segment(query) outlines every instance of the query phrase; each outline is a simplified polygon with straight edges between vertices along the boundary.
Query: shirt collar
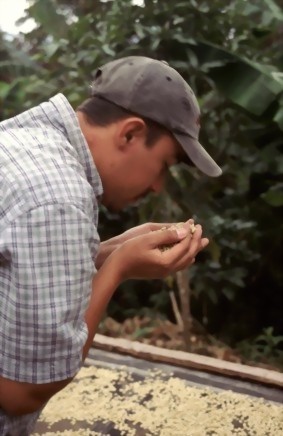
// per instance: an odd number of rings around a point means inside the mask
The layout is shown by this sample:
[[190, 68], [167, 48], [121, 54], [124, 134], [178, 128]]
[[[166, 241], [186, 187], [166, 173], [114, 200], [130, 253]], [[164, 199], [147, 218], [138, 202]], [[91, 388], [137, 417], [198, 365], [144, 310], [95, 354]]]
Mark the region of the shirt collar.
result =
[[103, 192], [102, 182], [85, 138], [82, 132], [75, 112], [67, 99], [63, 94], [60, 93], [48, 100], [54, 105], [58, 112], [65, 129], [67, 138], [78, 154], [80, 162], [84, 168], [88, 182], [90, 183], [93, 188], [97, 198], [100, 198]]

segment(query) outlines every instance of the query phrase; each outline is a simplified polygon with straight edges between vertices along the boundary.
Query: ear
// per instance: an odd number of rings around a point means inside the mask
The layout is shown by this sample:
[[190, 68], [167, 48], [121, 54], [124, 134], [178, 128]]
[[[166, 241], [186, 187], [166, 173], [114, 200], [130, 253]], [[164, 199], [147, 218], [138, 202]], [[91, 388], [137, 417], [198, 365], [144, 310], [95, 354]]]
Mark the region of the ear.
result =
[[145, 122], [141, 118], [137, 117], [130, 117], [119, 121], [117, 132], [117, 136], [118, 144], [120, 149], [126, 149], [139, 142], [140, 144], [140, 140], [146, 137], [147, 129]]

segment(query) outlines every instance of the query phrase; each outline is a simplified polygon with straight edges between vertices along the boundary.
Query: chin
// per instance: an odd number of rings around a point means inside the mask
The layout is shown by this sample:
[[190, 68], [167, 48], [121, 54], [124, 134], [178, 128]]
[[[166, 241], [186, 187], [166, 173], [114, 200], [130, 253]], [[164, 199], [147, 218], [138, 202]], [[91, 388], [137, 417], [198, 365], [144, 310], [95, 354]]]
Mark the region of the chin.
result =
[[115, 204], [102, 202], [103, 206], [111, 213], [116, 213], [122, 210], [124, 208]]
[[132, 201], [126, 201], [118, 203], [111, 202], [110, 199], [108, 202], [106, 198], [102, 198], [101, 204], [110, 212], [116, 212], [116, 213], [121, 211], [134, 204], [134, 202]]

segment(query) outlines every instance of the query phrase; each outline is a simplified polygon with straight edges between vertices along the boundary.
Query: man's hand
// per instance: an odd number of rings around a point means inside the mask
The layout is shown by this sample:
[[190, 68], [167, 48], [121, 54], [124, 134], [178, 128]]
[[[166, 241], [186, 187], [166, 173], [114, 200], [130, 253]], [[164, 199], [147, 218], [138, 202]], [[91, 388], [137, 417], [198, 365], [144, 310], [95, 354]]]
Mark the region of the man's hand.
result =
[[[133, 237], [120, 245], [111, 255], [111, 259], [112, 265], [118, 274], [121, 281], [129, 279], [148, 279], [163, 278], [172, 273], [183, 269], [194, 263], [196, 255], [209, 244], [208, 238], [202, 238], [202, 229], [200, 225], [196, 225], [194, 234], [192, 235], [189, 228], [191, 223], [187, 222], [183, 227], [176, 229], [166, 229], [161, 232], [157, 231], [152, 231], [148, 233]], [[166, 251], [161, 251], [160, 246], [176, 244]]]
[[172, 225], [172, 223], [154, 223], [150, 222], [132, 228], [126, 231], [119, 236], [120, 242], [121, 243], [125, 242], [135, 237], [147, 234], [153, 231], [161, 230], [164, 227], [168, 227]]
[[[181, 270], [185, 268], [193, 263], [198, 252], [204, 248], [209, 243], [208, 239], [202, 237], [202, 226], [196, 225], [193, 234], [191, 227], [193, 223], [191, 220], [184, 224], [184, 228], [179, 228], [170, 230], [171, 224], [155, 224], [151, 223], [139, 226], [126, 232], [119, 237], [115, 238], [118, 242], [116, 248], [113, 248], [112, 252], [106, 259], [93, 279], [93, 290], [85, 318], [88, 328], [88, 338], [85, 344], [83, 352], [83, 360], [86, 357], [103, 314], [113, 294], [119, 285], [125, 280], [132, 278], [140, 278], [144, 279], [163, 278], [172, 273]], [[167, 245], [173, 247], [163, 251], [161, 248]], [[158, 231], [162, 229], [164, 226], [166, 230]], [[116, 247], [116, 243], [111, 246]]]
[[[96, 268], [99, 269], [103, 264], [110, 254], [119, 247], [123, 243], [135, 237], [147, 234], [153, 231], [160, 230], [164, 227], [168, 227], [172, 225], [172, 223], [154, 223], [150, 222], [132, 228], [128, 230], [121, 234], [101, 243], [99, 249], [96, 260]], [[193, 220], [189, 220], [185, 225], [188, 225], [188, 223], [193, 223]]]
[[[97, 256], [96, 261], [96, 268], [99, 269], [103, 264], [108, 257], [118, 248], [124, 243], [134, 238], [144, 235], [146, 235], [152, 232], [163, 229], [165, 227], [171, 227], [173, 223], [154, 223], [150, 222], [132, 228], [128, 230], [121, 234], [101, 243]], [[184, 223], [184, 227], [190, 232], [190, 226], [194, 224], [194, 220], [190, 219]], [[208, 244], [208, 239], [202, 238], [200, 243], [201, 245], [201, 249], [205, 248]], [[191, 263], [195, 262], [193, 260]]]

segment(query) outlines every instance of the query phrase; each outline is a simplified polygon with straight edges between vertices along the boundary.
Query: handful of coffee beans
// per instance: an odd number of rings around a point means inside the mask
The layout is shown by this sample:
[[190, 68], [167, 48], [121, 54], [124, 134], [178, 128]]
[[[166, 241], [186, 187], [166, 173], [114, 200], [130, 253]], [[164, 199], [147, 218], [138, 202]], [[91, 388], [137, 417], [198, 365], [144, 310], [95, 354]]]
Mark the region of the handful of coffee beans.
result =
[[[169, 227], [163, 227], [159, 230], [157, 231], [163, 231], [168, 229], [170, 230], [174, 230], [178, 228], [183, 227], [185, 223], [181, 222], [180, 223], [174, 224], [168, 228]], [[160, 247], [160, 251], [165, 251], [173, 247], [173, 246], [177, 244], [175, 242], [174, 244], [164, 245]], [[191, 224], [190, 227], [190, 231], [192, 235], [193, 235], [196, 229], [195, 225], [193, 224]]]

